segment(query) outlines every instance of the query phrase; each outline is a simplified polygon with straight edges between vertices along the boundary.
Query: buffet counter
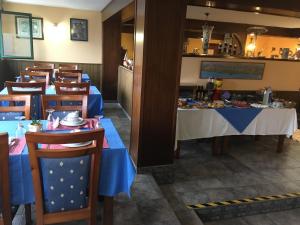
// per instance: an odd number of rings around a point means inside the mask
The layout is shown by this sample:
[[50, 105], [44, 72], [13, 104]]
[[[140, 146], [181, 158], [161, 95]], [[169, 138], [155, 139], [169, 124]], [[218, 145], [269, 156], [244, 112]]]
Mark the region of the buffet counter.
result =
[[118, 101], [120, 104], [130, 117], [131, 117], [132, 109], [132, 100], [133, 80], [133, 71], [126, 68], [122, 66], [119, 66], [118, 73]]

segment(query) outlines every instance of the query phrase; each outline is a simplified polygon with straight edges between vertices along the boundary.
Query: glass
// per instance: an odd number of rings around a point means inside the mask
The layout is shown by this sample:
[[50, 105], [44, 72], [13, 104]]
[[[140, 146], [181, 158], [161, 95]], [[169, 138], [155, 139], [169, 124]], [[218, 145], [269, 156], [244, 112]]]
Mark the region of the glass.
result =
[[95, 128], [97, 129], [102, 128], [101, 124], [101, 120], [102, 116], [98, 115], [97, 115], [93, 118], [97, 119], [98, 122]]
[[32, 27], [32, 18], [31, 14], [14, 12], [2, 11], [1, 14], [1, 56], [3, 58], [10, 58], [29, 59], [33, 59], [33, 50]]
[[20, 139], [24, 137], [25, 136], [26, 130], [21, 122], [21, 120], [24, 120], [25, 118], [25, 116], [18, 116], [14, 118], [18, 120], [19, 120], [16, 130], [15, 134], [15, 138]]
[[55, 110], [53, 109], [46, 109], [47, 114], [48, 112], [47, 121], [48, 125], [48, 129], [53, 129], [53, 123], [54, 119], [53, 112], [55, 112]]

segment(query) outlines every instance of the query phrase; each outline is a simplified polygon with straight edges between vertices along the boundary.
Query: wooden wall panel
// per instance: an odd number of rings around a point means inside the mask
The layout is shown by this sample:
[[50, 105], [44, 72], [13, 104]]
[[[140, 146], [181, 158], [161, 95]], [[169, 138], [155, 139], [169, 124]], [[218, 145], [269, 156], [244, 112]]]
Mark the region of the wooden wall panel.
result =
[[121, 63], [121, 11], [103, 22], [103, 75], [102, 84], [103, 96], [104, 100], [115, 101], [117, 100], [118, 73], [118, 68]]
[[132, 133], [131, 138], [131, 153], [138, 153], [138, 158], [137, 165], [141, 167], [172, 164], [174, 151], [177, 105], [177, 101], [179, 86], [184, 25], [186, 14], [186, 1], [182, 0], [153, 0], [149, 1], [145, 0], [136, 0], [136, 37], [134, 79], [133, 100]]
[[[15, 77], [19, 75], [21, 71], [24, 71], [26, 67], [31, 66], [33, 65], [33, 61], [23, 60], [5, 60], [6, 64], [6, 67], [5, 71], [1, 77], [4, 77], [4, 81], [9, 80], [14, 81]], [[76, 63], [80, 66], [78, 67], [84, 71], [82, 72], [88, 73], [92, 81], [93, 85], [97, 86], [97, 88], [101, 90], [102, 65], [100, 64], [94, 64]], [[63, 62], [48, 62], [51, 63], [55, 63], [55, 67], [58, 68], [59, 63], [65, 63]]]

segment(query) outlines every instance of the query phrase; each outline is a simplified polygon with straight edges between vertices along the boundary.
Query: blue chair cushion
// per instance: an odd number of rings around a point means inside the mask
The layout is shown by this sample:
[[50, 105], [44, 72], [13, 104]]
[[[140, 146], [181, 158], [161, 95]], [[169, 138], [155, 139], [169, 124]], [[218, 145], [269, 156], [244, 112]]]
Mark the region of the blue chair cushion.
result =
[[49, 213], [67, 211], [79, 209], [87, 207], [87, 198], [89, 178], [90, 164], [90, 156], [84, 156], [82, 157], [70, 158], [58, 159], [48, 158], [44, 158], [40, 160], [41, 164], [41, 169], [44, 193], [44, 203], [45, 211]]
[[0, 112], [0, 121], [18, 120], [18, 117], [23, 116], [25, 115], [21, 112]]

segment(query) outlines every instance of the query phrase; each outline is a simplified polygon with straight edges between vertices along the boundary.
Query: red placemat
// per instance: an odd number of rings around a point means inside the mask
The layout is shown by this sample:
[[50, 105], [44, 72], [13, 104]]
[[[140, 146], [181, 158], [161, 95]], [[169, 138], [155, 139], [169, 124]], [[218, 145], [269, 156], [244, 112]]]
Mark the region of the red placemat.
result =
[[9, 146], [9, 155], [17, 155], [21, 154], [26, 144], [26, 141], [25, 137], [20, 139], [15, 139], [15, 143], [13, 145]]
[[[58, 149], [67, 148], [65, 147], [64, 147], [58, 144], [49, 145], [45, 144], [44, 145], [43, 143], [42, 148], [53, 149]], [[108, 149], [109, 147], [108, 141], [107, 141], [106, 137], [104, 137], [103, 142], [103, 149]]]

